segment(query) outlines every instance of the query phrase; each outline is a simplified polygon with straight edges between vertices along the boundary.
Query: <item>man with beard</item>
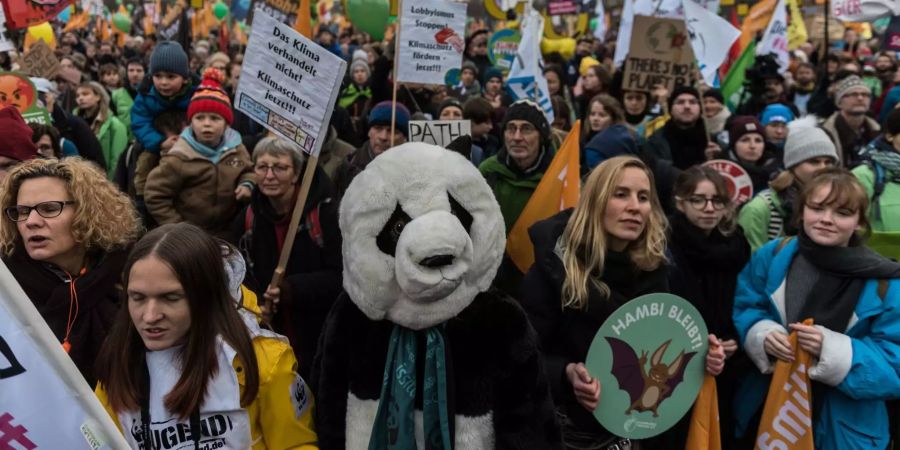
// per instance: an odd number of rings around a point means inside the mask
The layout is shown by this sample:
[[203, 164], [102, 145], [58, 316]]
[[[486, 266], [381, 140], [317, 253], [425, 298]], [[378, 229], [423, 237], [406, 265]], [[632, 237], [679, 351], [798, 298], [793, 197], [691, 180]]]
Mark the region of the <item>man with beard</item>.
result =
[[852, 168], [861, 163], [860, 150], [877, 137], [880, 131], [880, 127], [876, 121], [866, 116], [872, 102], [871, 91], [861, 78], [855, 75], [850, 75], [839, 82], [835, 89], [835, 101], [838, 111], [831, 115], [822, 126], [829, 134], [835, 144], [838, 156], [842, 159], [843, 165], [848, 168]]
[[743, 104], [735, 115], [742, 115], [759, 116], [766, 106], [777, 103], [784, 104], [790, 108], [795, 116], [799, 115], [797, 108], [787, 97], [785, 87], [785, 79], [780, 73], [767, 71], [760, 74], [763, 79], [764, 89], [761, 96], [756, 96]]
[[816, 74], [814, 66], [811, 63], [799, 63], [794, 76], [795, 82], [792, 89], [791, 99], [801, 116], [805, 116], [808, 112], [807, 106], [816, 86]]
[[[886, 98], [891, 90], [896, 86], [894, 80], [898, 70], [898, 65], [895, 57], [889, 52], [882, 52], [879, 53], [875, 60], [875, 64], [876, 76], [881, 80], [882, 86], [881, 95], [873, 104], [873, 111], [879, 116], [883, 110]], [[891, 111], [888, 111], [883, 114], [884, 117]]]

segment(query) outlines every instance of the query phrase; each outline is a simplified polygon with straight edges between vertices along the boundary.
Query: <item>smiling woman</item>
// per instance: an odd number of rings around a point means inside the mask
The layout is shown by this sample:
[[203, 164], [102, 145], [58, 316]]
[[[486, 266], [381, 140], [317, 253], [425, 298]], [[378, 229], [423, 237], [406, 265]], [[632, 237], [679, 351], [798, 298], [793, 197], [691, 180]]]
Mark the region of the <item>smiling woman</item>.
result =
[[12, 169], [0, 188], [0, 203], [5, 217], [0, 222], [0, 252], [5, 263], [67, 351], [87, 381], [94, 384], [93, 362], [111, 325], [121, 297], [121, 291], [117, 286], [127, 248], [137, 237], [140, 227], [136, 212], [127, 196], [118, 191], [94, 165], [78, 158], [68, 158], [63, 161], [53, 159], [28, 161]]

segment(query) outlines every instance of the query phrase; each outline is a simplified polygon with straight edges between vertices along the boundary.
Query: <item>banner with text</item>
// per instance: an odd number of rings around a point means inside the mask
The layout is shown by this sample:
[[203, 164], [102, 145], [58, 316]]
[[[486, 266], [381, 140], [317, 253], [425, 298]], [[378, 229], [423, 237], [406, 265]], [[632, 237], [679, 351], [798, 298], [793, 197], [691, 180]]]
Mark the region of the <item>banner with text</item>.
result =
[[4, 264], [0, 263], [0, 449], [123, 449], [129, 447], [74, 364]]
[[243, 63], [242, 76], [235, 95], [236, 107], [273, 132], [295, 143], [307, 154], [318, 155], [328, 130], [328, 125], [346, 68], [346, 62], [297, 32], [289, 25], [282, 23], [259, 9], [255, 9], [254, 23]]
[[436, 121], [409, 121], [409, 140], [412, 142], [422, 142], [445, 147], [458, 137], [463, 136], [471, 136], [471, 122], [468, 120], [440, 120]]
[[622, 89], [650, 92], [655, 84], [661, 84], [671, 92], [677, 85], [694, 85], [694, 56], [683, 20], [660, 18], [645, 16], [635, 16], [629, 54], [625, 62], [625, 69]]
[[438, 85], [444, 84], [447, 72], [453, 69], [459, 69], [462, 63], [462, 57], [465, 45], [466, 4], [444, 0], [421, 0], [414, 2], [403, 2], [400, 18], [399, 57], [397, 65], [397, 81]]

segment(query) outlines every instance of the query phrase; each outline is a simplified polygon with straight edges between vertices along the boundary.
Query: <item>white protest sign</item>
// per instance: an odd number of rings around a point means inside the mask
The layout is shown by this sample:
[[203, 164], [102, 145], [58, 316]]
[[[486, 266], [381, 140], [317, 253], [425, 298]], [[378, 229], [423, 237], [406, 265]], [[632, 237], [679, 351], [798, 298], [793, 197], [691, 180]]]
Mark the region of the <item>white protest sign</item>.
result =
[[127, 449], [128, 444], [60, 344], [4, 264], [0, 262], [0, 449]]
[[471, 122], [468, 120], [440, 120], [436, 121], [409, 121], [409, 140], [412, 142], [422, 142], [445, 147], [458, 137], [463, 136], [471, 136]]
[[6, 21], [5, 14], [2, 7], [0, 7], [0, 52], [15, 50], [15, 45], [7, 39], [6, 34]]
[[319, 153], [327, 134], [329, 121], [346, 67], [346, 62], [297, 32], [290, 26], [279, 22], [258, 8], [254, 13], [254, 21], [243, 63], [242, 74], [235, 96], [235, 107], [261, 124], [274, 133], [298, 145], [305, 153], [315, 156]]
[[400, 13], [399, 56], [397, 67], [397, 81], [439, 85], [445, 84], [446, 73], [453, 69], [459, 69], [462, 63], [462, 57], [465, 46], [466, 3], [462, 3], [445, 0], [419, 0], [415, 2], [402, 2], [402, 9]]

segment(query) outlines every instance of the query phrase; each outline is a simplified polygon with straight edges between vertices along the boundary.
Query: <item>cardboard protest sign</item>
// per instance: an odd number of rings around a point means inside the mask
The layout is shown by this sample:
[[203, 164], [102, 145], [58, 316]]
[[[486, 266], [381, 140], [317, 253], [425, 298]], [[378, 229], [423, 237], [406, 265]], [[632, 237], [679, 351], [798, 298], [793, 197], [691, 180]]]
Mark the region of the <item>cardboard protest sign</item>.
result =
[[399, 56], [396, 69], [396, 81], [437, 85], [444, 84], [446, 75], [450, 70], [460, 67], [465, 44], [466, 4], [444, 0], [420, 0], [415, 2], [404, 2], [401, 6], [399, 38]]
[[622, 89], [650, 92], [655, 84], [661, 84], [667, 87], [670, 92], [678, 85], [692, 85], [694, 80], [694, 56], [683, 20], [650, 17], [646, 16], [635, 16], [629, 53], [626, 62]]
[[693, 405], [703, 381], [708, 344], [707, 329], [701, 315], [691, 303], [672, 294], [650, 294], [631, 300], [610, 315], [598, 331], [588, 353], [585, 364], [592, 377], [598, 378], [602, 389], [598, 408], [593, 412], [596, 419], [608, 430], [618, 436], [633, 439], [644, 439], [660, 434], [675, 425]]
[[721, 159], [706, 161], [703, 165], [712, 168], [721, 174], [726, 182], [726, 186], [733, 202], [737, 205], [742, 205], [751, 199], [754, 195], [752, 181], [748, 173], [738, 164], [732, 161]]
[[517, 52], [521, 36], [517, 30], [509, 29], [504, 29], [496, 32], [491, 35], [488, 41], [488, 56], [493, 66], [500, 68], [504, 75], [509, 72], [515, 59]]
[[317, 156], [328, 131], [328, 125], [346, 68], [346, 62], [297, 32], [289, 25], [280, 22], [260, 9], [256, 9], [254, 23], [243, 63], [242, 76], [235, 95], [235, 107], [278, 135], [295, 143], [306, 153]]
[[33, 44], [29, 50], [24, 56], [21, 62], [22, 66], [22, 70], [32, 76], [49, 79], [53, 79], [59, 72], [60, 62], [51, 49], [43, 40], [38, 40]]
[[297, 17], [297, 11], [301, 0], [256, 0], [252, 2], [253, 7], [247, 19], [247, 25], [255, 24], [255, 13], [260, 10], [271, 16], [277, 21], [283, 24], [293, 25]]
[[49, 449], [125, 449], [128, 445], [72, 361], [64, 352], [61, 345], [5, 265], [0, 262], [0, 448]]
[[54, 17], [64, 9], [73, 3], [73, 0], [0, 0], [5, 11], [6, 19], [6, 27], [10, 29], [20, 29], [46, 22]]
[[414, 142], [422, 142], [445, 147], [454, 140], [461, 136], [471, 136], [471, 122], [468, 120], [439, 120], [435, 121], [409, 121], [409, 141]]
[[51, 123], [48, 112], [44, 109], [38, 106], [38, 92], [34, 85], [26, 74], [15, 72], [0, 72], [0, 108], [4, 108], [8, 106], [12, 106], [19, 110], [26, 122], [47, 124]]

